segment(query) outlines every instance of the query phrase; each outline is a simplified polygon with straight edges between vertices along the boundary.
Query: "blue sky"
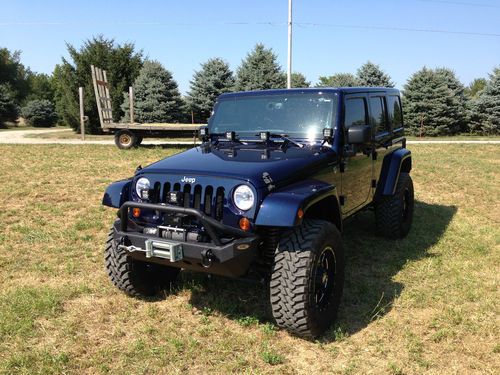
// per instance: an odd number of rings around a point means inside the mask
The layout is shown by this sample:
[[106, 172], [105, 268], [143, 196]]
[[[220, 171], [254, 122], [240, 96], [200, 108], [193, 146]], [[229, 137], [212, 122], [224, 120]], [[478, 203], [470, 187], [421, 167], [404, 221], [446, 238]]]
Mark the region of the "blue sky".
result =
[[[287, 44], [287, 0], [216, 0], [212, 1], [190, 0], [165, 1], [88, 0], [79, 2], [55, 0], [0, 0], [0, 46], [22, 51], [22, 61], [34, 71], [50, 73], [66, 54], [66, 42], [80, 47], [82, 40], [98, 34], [113, 38], [118, 42], [133, 42], [149, 57], [159, 61], [172, 72], [183, 93], [189, 89], [189, 81], [200, 63], [211, 57], [223, 57], [234, 71], [247, 53], [256, 43], [261, 42], [275, 51], [282, 66], [286, 70]], [[476, 77], [485, 77], [496, 66], [500, 66], [500, 0], [358, 0], [354, 1], [322, 0], [294, 0], [294, 29], [293, 70], [304, 73], [314, 84], [320, 75], [329, 75], [338, 72], [355, 72], [360, 65], [369, 60], [379, 64], [393, 78], [398, 88], [402, 86], [410, 75], [425, 65], [429, 67], [444, 66], [454, 69], [460, 79], [466, 84]], [[433, 32], [404, 31], [400, 29], [434, 30], [495, 35], [474, 35]]]

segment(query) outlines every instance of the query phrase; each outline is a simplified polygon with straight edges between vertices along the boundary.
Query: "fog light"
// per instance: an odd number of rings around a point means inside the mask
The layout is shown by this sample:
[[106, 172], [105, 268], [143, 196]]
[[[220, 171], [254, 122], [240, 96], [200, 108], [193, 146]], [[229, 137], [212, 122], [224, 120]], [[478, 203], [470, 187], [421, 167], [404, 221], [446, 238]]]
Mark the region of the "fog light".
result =
[[143, 229], [143, 233], [149, 235], [158, 235], [158, 228], [154, 227], [146, 227]]
[[141, 212], [140, 208], [134, 208], [133, 207], [132, 212], [133, 217], [137, 218], [140, 217]]
[[260, 132], [259, 135], [261, 140], [264, 141], [268, 141], [270, 137], [270, 132]]
[[239, 220], [239, 224], [240, 228], [244, 231], [246, 231], [250, 230], [250, 222], [248, 218], [244, 217], [243, 217]]
[[184, 193], [179, 191], [172, 191], [174, 192], [169, 192], [168, 197], [168, 203], [169, 203], [173, 205], [182, 206], [183, 204]]

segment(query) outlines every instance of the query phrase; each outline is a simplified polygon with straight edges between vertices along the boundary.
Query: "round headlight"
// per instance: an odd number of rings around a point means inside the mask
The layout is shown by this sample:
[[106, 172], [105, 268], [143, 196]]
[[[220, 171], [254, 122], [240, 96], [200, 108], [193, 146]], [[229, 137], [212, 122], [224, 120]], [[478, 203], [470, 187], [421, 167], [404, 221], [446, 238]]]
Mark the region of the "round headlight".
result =
[[244, 211], [248, 210], [253, 207], [255, 199], [253, 191], [246, 185], [239, 185], [234, 191], [233, 196], [233, 200], [237, 208]]
[[137, 180], [136, 185], [136, 192], [138, 196], [142, 199], [148, 199], [149, 192], [150, 186], [150, 182], [147, 178], [143, 177], [142, 177]]

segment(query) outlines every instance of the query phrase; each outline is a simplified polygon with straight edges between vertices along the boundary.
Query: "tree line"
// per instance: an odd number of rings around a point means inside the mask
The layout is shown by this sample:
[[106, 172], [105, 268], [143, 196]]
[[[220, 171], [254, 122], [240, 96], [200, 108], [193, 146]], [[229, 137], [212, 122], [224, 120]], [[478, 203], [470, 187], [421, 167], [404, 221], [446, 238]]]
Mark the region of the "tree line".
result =
[[[134, 111], [135, 121], [144, 123], [165, 122], [188, 122], [205, 123], [210, 115], [216, 97], [225, 92], [279, 88], [286, 88], [286, 74], [278, 63], [276, 53], [259, 43], [249, 52], [235, 71], [222, 58], [212, 58], [201, 64], [199, 70], [194, 72], [188, 93], [183, 97], [171, 72], [158, 62], [147, 59], [132, 43], [118, 44], [113, 40], [98, 36], [85, 41], [80, 48], [67, 44], [69, 59], [63, 58], [51, 75], [33, 73], [20, 62], [20, 51], [12, 52], [5, 48], [0, 49], [0, 122], [15, 121], [20, 114], [33, 126], [51, 126], [58, 121], [79, 131], [78, 87], [84, 87], [84, 102], [85, 112], [89, 117], [87, 131], [95, 135], [101, 131], [94, 95], [89, 65], [99, 66], [108, 72], [112, 102], [114, 121], [129, 121], [129, 108], [128, 87], [134, 85]], [[466, 87], [459, 81], [452, 69], [424, 67], [409, 77], [402, 90], [405, 124], [410, 134], [432, 136], [462, 133], [500, 134], [500, 67], [493, 69], [488, 78], [478, 78]], [[319, 77], [316, 87], [353, 87], [357, 86], [384, 87], [394, 87], [391, 77], [376, 64], [368, 61], [357, 70], [356, 74], [342, 73]], [[310, 83], [303, 74], [295, 72], [292, 76], [292, 87], [311, 87]]]

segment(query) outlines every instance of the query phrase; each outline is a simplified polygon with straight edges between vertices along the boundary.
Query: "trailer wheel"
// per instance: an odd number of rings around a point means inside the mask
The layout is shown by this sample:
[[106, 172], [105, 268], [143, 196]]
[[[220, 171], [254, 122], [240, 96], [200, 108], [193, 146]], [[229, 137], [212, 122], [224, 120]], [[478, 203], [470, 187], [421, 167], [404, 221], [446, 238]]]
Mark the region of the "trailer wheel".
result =
[[118, 148], [123, 149], [130, 149], [137, 146], [138, 137], [132, 132], [129, 130], [120, 130], [115, 133], [115, 143]]

